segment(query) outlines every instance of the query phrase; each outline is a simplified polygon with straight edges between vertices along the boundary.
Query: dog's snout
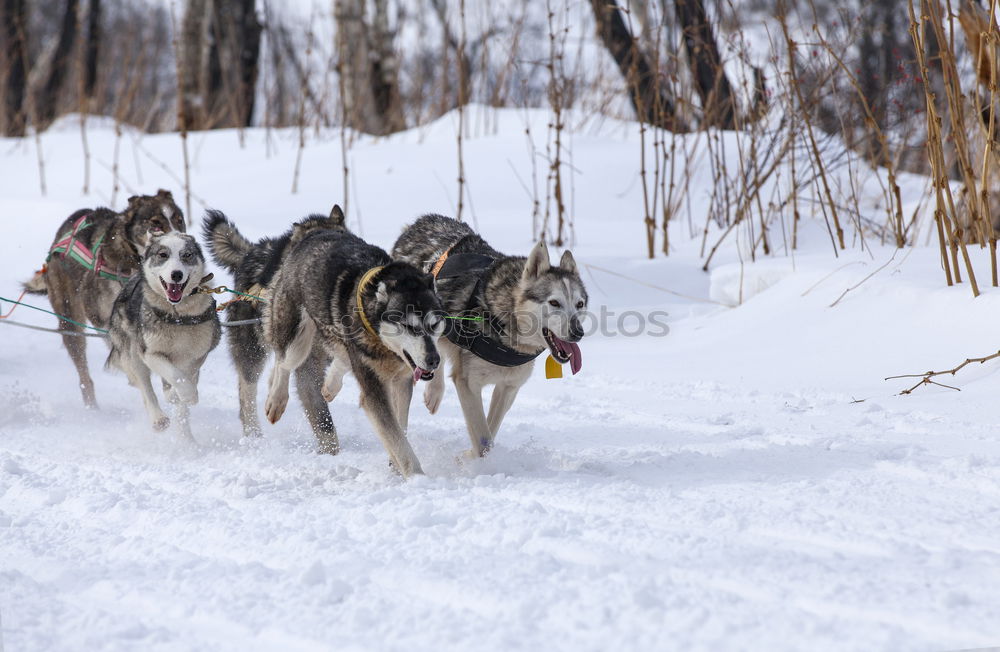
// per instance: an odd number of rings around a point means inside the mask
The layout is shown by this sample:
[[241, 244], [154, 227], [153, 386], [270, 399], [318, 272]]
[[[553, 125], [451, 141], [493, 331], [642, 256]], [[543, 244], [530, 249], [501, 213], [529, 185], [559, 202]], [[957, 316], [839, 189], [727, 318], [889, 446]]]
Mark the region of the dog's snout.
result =
[[180, 283], [183, 279], [183, 274], [180, 270], [176, 270], [171, 273], [171, 280], [175, 283]]
[[569, 341], [576, 342], [582, 339], [584, 335], [584, 330], [580, 321], [580, 320], [574, 317], [570, 322], [569, 331]]
[[425, 359], [426, 368], [429, 370], [434, 370], [439, 366], [440, 362], [440, 354], [436, 351], [431, 351], [426, 354]]

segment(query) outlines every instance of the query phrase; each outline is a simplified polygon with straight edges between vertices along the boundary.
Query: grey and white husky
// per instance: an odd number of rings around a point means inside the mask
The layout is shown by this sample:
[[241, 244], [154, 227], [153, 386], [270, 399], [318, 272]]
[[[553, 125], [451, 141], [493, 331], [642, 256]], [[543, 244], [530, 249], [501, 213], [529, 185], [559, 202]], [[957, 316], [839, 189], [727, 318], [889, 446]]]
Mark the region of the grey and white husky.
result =
[[[558, 266], [551, 266], [545, 241], [539, 242], [526, 258], [502, 255], [464, 223], [439, 215], [425, 215], [405, 229], [393, 247], [393, 259], [408, 262], [435, 275], [437, 292], [449, 316], [463, 318], [450, 321], [446, 339], [442, 339], [440, 349], [451, 362], [451, 372], [471, 440], [473, 456], [482, 456], [491, 449], [504, 417], [532, 371], [534, 359], [547, 349], [559, 364], [569, 363], [574, 374], [582, 367], [582, 355], [577, 343], [584, 335], [580, 320], [589, 300], [571, 251], [564, 251]], [[440, 373], [425, 387], [424, 402], [432, 414], [438, 410], [444, 393], [444, 380]], [[481, 392], [486, 385], [494, 385], [488, 416], [484, 410]]]
[[70, 320], [60, 319], [58, 325], [64, 344], [76, 369], [85, 405], [90, 408], [97, 408], [94, 386], [87, 364], [85, 338], [76, 336], [85, 329], [78, 324], [88, 321], [95, 327], [106, 328], [114, 301], [127, 281], [139, 268], [142, 252], [148, 244], [151, 234], [185, 230], [184, 216], [169, 191], [161, 189], [154, 195], [129, 197], [127, 207], [119, 213], [106, 208], [80, 209], [64, 220], [57, 231], [44, 266], [24, 287], [31, 294], [47, 294], [53, 310]]
[[274, 278], [270, 302], [264, 307], [264, 338], [276, 354], [264, 412], [271, 423], [277, 422], [287, 408], [289, 375], [309, 358], [317, 340], [333, 359], [322, 385], [323, 398], [330, 402], [341, 390], [343, 376], [351, 370], [361, 387], [361, 404], [384, 445], [396, 470], [406, 476], [423, 471], [406, 437], [409, 405], [413, 386], [418, 380], [431, 380], [441, 360], [435, 343], [444, 329], [443, 309], [434, 290], [433, 277], [404, 262], [393, 262], [386, 252], [347, 232], [326, 230], [309, 233], [294, 248]]
[[212, 276], [205, 274], [205, 260], [195, 237], [183, 233], [172, 232], [152, 238], [144, 252], [139, 273], [130, 279], [114, 302], [109, 322], [110, 353], [104, 367], [121, 369], [131, 384], [139, 389], [155, 430], [163, 430], [171, 423], [160, 407], [151, 383], [151, 371], [162, 378], [164, 394], [168, 401], [175, 404], [177, 420], [183, 434], [190, 437], [189, 407], [198, 402], [197, 385], [201, 366], [220, 340], [220, 324], [211, 295], [199, 292], [199, 286]]
[[[307, 234], [317, 230], [346, 230], [344, 214], [339, 206], [334, 206], [329, 216], [311, 215], [295, 224], [280, 236], [263, 238], [255, 242], [249, 241], [224, 214], [218, 211], [208, 211], [203, 221], [203, 236], [215, 262], [233, 274], [235, 290], [268, 298], [274, 277], [296, 244]], [[246, 325], [228, 329], [227, 338], [232, 359], [238, 372], [240, 415], [244, 436], [257, 436], [261, 434], [257, 408], [257, 387], [268, 353], [261, 325]], [[336, 432], [328, 407], [320, 393], [324, 370], [331, 360], [318, 342], [310, 355], [296, 370], [296, 388], [322, 453], [336, 454], [339, 450]], [[229, 303], [227, 314], [230, 322], [262, 318], [264, 302], [250, 300]]]

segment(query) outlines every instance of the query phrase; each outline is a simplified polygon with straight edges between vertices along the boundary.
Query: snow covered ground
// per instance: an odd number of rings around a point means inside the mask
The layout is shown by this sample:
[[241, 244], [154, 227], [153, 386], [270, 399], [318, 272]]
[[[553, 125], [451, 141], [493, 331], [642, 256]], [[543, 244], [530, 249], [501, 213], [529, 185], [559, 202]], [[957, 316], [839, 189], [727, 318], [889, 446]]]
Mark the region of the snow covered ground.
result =
[[[5, 650], [347, 650], [956, 649], [1000, 645], [1000, 447], [996, 365], [970, 367], [949, 382], [963, 391], [928, 388], [897, 397], [907, 383], [882, 377], [943, 367], [996, 350], [1000, 292], [990, 288], [974, 301], [966, 285], [946, 288], [931, 247], [905, 251], [831, 308], [831, 303], [893, 257], [891, 249], [851, 250], [835, 259], [820, 221], [805, 222], [800, 252], [741, 266], [736, 248], [728, 245], [707, 275], [683, 220], [672, 231], [673, 255], [645, 261], [636, 126], [605, 122], [572, 136], [576, 253], [596, 311], [629, 312], [666, 311], [669, 335], [647, 325], [647, 335], [593, 334], [583, 341], [584, 371], [561, 380], [545, 380], [540, 366], [509, 414], [494, 451], [486, 460], [459, 462], [468, 439], [452, 387], [434, 418], [415, 399], [409, 437], [428, 475], [404, 482], [389, 471], [385, 454], [358, 406], [353, 379], [332, 407], [344, 450], [338, 457], [316, 456], [309, 428], [296, 406], [259, 441], [240, 440], [234, 372], [224, 345], [207, 362], [192, 419], [198, 446], [149, 431], [138, 395], [121, 376], [103, 373], [104, 344], [90, 340], [89, 350], [101, 411], [84, 410], [69, 360], [56, 336], [0, 326], [0, 632]], [[297, 134], [251, 131], [242, 150], [235, 131], [192, 135], [193, 190], [207, 205], [224, 210], [253, 238], [281, 231], [293, 220], [342, 199], [338, 134], [309, 135], [298, 194], [290, 195]], [[41, 262], [58, 223], [75, 208], [110, 201], [113, 130], [92, 126], [93, 195], [82, 197], [82, 153], [75, 122], [43, 134], [48, 195], [40, 197], [34, 143], [0, 140], [0, 296], [12, 297]], [[454, 213], [455, 123], [450, 115], [431, 127], [379, 141], [361, 141], [352, 151], [351, 227], [388, 248], [404, 223], [423, 212]], [[530, 185], [531, 166], [520, 112], [501, 112], [496, 126], [466, 141], [466, 162], [477, 225], [501, 250], [526, 253], [531, 243], [531, 200], [513, 170]], [[181, 197], [179, 138], [125, 136], [120, 155], [128, 193], [168, 187]], [[51, 326], [53, 319], [19, 307], [16, 319]], [[672, 295], [599, 270], [598, 266], [673, 291]], [[704, 199], [696, 186], [691, 205], [700, 228]], [[531, 114], [536, 133], [544, 133], [545, 115]], [[988, 278], [985, 257], [974, 251], [982, 280]]]

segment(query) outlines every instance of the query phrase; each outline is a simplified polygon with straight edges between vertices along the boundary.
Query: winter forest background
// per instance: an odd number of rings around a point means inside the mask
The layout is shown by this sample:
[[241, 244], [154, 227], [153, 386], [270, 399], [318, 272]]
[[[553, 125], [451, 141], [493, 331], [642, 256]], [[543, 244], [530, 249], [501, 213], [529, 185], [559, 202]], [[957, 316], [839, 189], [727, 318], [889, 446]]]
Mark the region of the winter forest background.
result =
[[[0, 125], [7, 136], [19, 136], [69, 113], [81, 115], [81, 136], [86, 140], [85, 115], [102, 116], [144, 132], [297, 127], [305, 140], [310, 129], [340, 128], [347, 148], [359, 134], [386, 135], [427, 124], [457, 107], [463, 124], [456, 139], [495, 129], [491, 108], [550, 108], [552, 119], [545, 132], [526, 132], [527, 145], [548, 170], [544, 187], [531, 187], [537, 230], [559, 244], [570, 234], [564, 164], [572, 152], [564, 131], [587, 120], [634, 119], [661, 130], [644, 130], [640, 144], [653, 169], [642, 168], [646, 254], [669, 253], [665, 224], [684, 212], [685, 183], [692, 157], [708, 158], [714, 182], [709, 219], [727, 230], [745, 222], [752, 231], [748, 255], [767, 254], [776, 246], [776, 229], [784, 230], [783, 248], [796, 247], [795, 229], [802, 213], [823, 214], [835, 251], [866, 235], [901, 247], [914, 242], [922, 216], [936, 221], [946, 281], [980, 281], [963, 261], [971, 244], [995, 254], [994, 224], [1000, 219], [1000, 196], [991, 181], [995, 168], [995, 23], [984, 0], [848, 3], [688, 0], [480, 2], [338, 0], [327, 4], [237, 0], [194, 0], [184, 3], [89, 0], [4, 0]], [[859, 207], [857, 189], [835, 187], [831, 171], [885, 168], [883, 216], [874, 221]], [[920, 209], [904, 207], [895, 177], [906, 172], [933, 178]], [[735, 131], [740, 166], [728, 166], [719, 130]], [[704, 134], [682, 152], [663, 132]], [[457, 209], [463, 209], [463, 170], [458, 171]], [[343, 195], [349, 202], [349, 167], [344, 156]], [[704, 257], [709, 261], [713, 243], [706, 242]]]

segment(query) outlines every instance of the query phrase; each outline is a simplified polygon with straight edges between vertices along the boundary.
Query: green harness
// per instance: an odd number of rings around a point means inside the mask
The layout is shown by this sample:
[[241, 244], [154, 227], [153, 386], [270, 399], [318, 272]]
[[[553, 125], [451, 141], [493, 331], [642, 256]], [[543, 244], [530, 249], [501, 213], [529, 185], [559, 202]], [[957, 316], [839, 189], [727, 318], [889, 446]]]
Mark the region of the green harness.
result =
[[90, 212], [82, 216], [74, 225], [72, 229], [63, 234], [50, 250], [46, 263], [50, 260], [54, 254], [60, 254], [60, 259], [65, 260], [67, 256], [88, 270], [103, 278], [124, 284], [132, 276], [111, 272], [104, 269], [105, 263], [100, 251], [108, 231], [100, 235], [92, 250], [77, 239], [78, 233], [94, 225], [88, 219]]

